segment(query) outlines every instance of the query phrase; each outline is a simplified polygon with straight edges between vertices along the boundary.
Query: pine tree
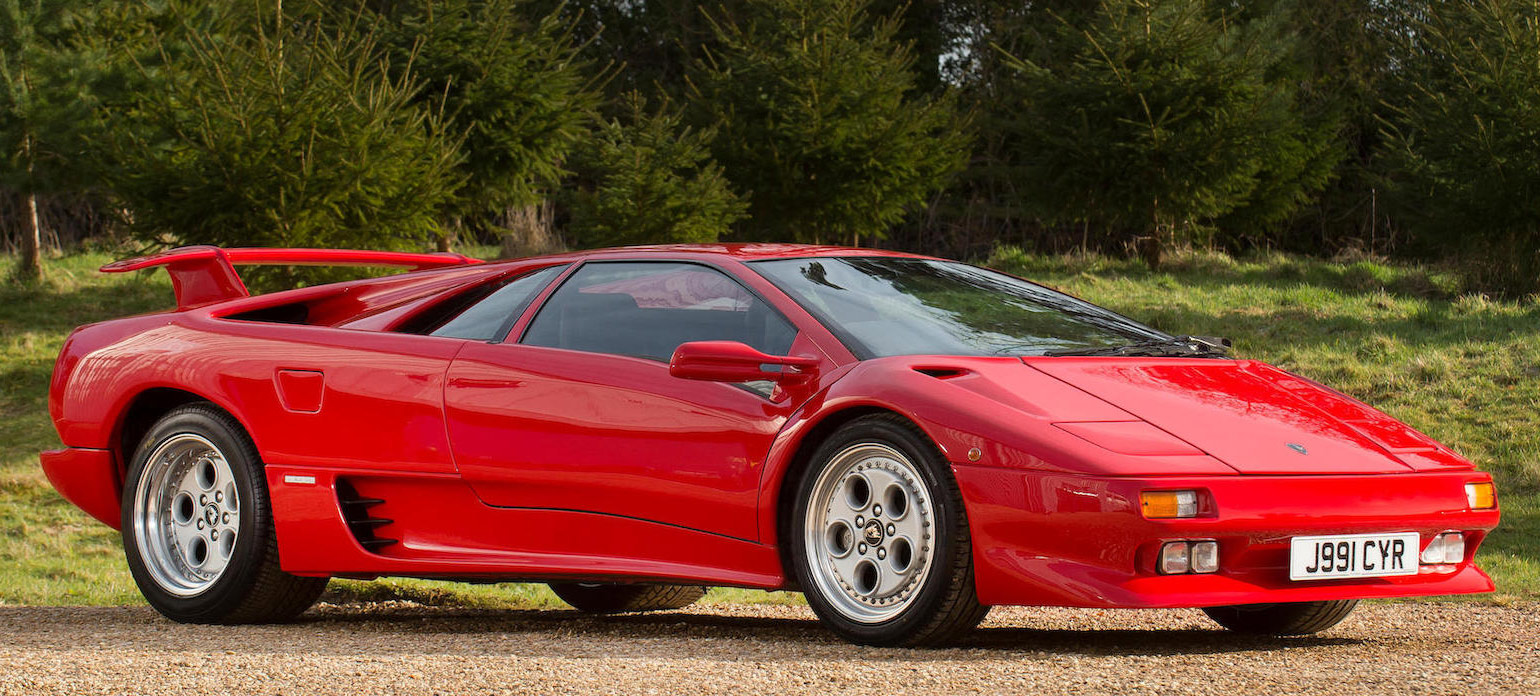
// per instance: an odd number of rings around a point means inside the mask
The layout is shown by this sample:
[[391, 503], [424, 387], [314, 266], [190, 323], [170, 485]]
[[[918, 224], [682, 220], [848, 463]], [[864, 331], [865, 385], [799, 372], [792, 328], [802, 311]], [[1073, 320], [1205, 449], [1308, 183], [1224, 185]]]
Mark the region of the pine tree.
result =
[[1394, 213], [1411, 227], [1417, 251], [1430, 256], [1462, 258], [1476, 286], [1517, 293], [1540, 291], [1540, 86], [1540, 7], [1530, 0], [1449, 0], [1433, 3], [1421, 17], [1407, 17], [1397, 58], [1400, 66], [1388, 103], [1394, 106], [1385, 121], [1385, 140], [1377, 164], [1388, 186]]
[[571, 232], [581, 246], [603, 246], [643, 243], [695, 243], [716, 241], [744, 214], [745, 204], [732, 192], [719, 166], [711, 160], [708, 146], [716, 133], [710, 129], [698, 130], [682, 124], [680, 115], [666, 104], [650, 113], [642, 96], [634, 93], [625, 98], [630, 111], [624, 122], [619, 119], [604, 122], [578, 162], [577, 168], [589, 173], [590, 182], [579, 182], [571, 197]]
[[393, 73], [422, 82], [414, 102], [443, 115], [445, 128], [462, 137], [456, 169], [465, 182], [445, 205], [443, 216], [478, 232], [510, 209], [536, 205], [566, 175], [565, 160], [590, 132], [598, 95], [589, 64], [579, 58], [570, 21], [557, 12], [541, 15], [529, 0], [434, 0], [425, 3], [405, 2], [386, 7], [380, 14], [392, 56]]
[[1048, 48], [1015, 62], [1019, 77], [1004, 90], [1002, 106], [1009, 115], [1002, 126], [1020, 180], [1019, 191], [1024, 207], [1050, 223], [1094, 225], [1113, 237], [1138, 238], [1141, 254], [1153, 267], [1174, 242], [1203, 235], [1217, 218], [1253, 206], [1266, 206], [1255, 214], [1265, 220], [1278, 220], [1325, 182], [1318, 163], [1324, 140], [1298, 117], [1292, 84], [1278, 68], [1288, 56], [1289, 38], [1267, 19], [1250, 22], [1231, 21], [1202, 0], [1106, 0], [1083, 26], [1064, 22], [1049, 37]]
[[38, 196], [69, 191], [85, 185], [91, 165], [84, 156], [93, 126], [93, 58], [85, 46], [96, 10], [94, 3], [64, 0], [0, 0], [0, 185], [24, 196], [26, 209], [16, 275], [25, 281], [40, 277], [42, 236], [38, 210]]
[[715, 0], [703, 3], [698, 0], [530, 0], [531, 12], [559, 13], [572, 27], [585, 55], [592, 61], [611, 70], [604, 83], [608, 99], [601, 106], [607, 115], [623, 117], [629, 113], [629, 93], [639, 93], [654, 101], [682, 99], [686, 94], [686, 78], [690, 65], [715, 43], [709, 14], [718, 18], [735, 17], [744, 0]]
[[712, 150], [735, 188], [748, 192], [750, 217], [740, 225], [742, 236], [758, 239], [830, 242], [877, 238], [943, 185], [964, 163], [969, 141], [952, 100], [916, 94], [910, 49], [896, 40], [897, 19], [870, 19], [864, 0], [758, 0], [747, 4], [740, 19], [718, 19], [715, 30], [718, 49], [696, 64], [691, 99], [697, 121], [718, 127]]
[[115, 134], [114, 188], [131, 215], [132, 230], [145, 242], [158, 243], [420, 249], [438, 232], [438, 214], [459, 190], [456, 142], [445, 134], [432, 113], [416, 104], [421, 86], [410, 74], [394, 75], [368, 24], [328, 27], [314, 19], [325, 9], [319, 5], [291, 2], [289, 13], [277, 2], [241, 6], [201, 27], [185, 16], [178, 35], [157, 34], [155, 41], [161, 55], [181, 54], [163, 65], [144, 68], [144, 77], [160, 88], [143, 93]]
[[[1385, 234], [1375, 181], [1370, 166], [1378, 138], [1378, 114], [1384, 108], [1382, 91], [1385, 77], [1393, 73], [1389, 39], [1402, 31], [1397, 15], [1401, 6], [1423, 0], [1233, 0], [1225, 5], [1230, 17], [1245, 21], [1260, 20], [1277, 22], [1279, 32], [1294, 36], [1288, 56], [1273, 72], [1299, 87], [1296, 108], [1309, 136], [1300, 143], [1311, 147], [1316, 156], [1285, 161], [1303, 175], [1322, 183], [1295, 188], [1287, 178], [1265, 177], [1258, 200], [1215, 221], [1219, 232], [1230, 247], [1265, 245], [1306, 252], [1331, 253], [1350, 247], [1386, 251], [1390, 238]], [[1267, 178], [1279, 181], [1281, 197], [1268, 196]], [[1292, 192], [1303, 200], [1292, 206], [1287, 196]]]

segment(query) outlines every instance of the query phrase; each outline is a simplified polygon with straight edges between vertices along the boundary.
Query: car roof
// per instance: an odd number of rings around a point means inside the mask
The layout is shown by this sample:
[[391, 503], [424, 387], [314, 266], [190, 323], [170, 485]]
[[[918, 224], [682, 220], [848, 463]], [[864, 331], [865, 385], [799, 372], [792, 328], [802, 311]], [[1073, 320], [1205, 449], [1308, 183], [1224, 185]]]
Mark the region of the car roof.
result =
[[676, 259], [692, 259], [729, 258], [740, 261], [817, 257], [839, 257], [860, 256], [906, 258], [934, 258], [925, 256], [881, 249], [805, 244], [777, 243], [721, 243], [717, 244], [679, 244], [634, 246], [584, 250], [508, 260], [508, 262], [526, 262], [534, 260], [563, 261], [606, 258], [621, 259], [644, 259], [655, 256]]

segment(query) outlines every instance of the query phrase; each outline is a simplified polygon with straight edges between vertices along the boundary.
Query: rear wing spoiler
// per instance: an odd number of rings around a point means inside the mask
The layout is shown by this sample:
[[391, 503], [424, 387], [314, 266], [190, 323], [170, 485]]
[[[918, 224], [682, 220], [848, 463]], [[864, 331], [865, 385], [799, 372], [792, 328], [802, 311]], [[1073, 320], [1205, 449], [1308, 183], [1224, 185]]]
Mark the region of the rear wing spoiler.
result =
[[452, 253], [415, 253], [363, 250], [282, 248], [223, 248], [212, 246], [187, 246], [147, 256], [117, 261], [100, 267], [101, 272], [120, 273], [165, 266], [172, 279], [178, 309], [187, 309], [249, 296], [250, 292], [234, 269], [235, 265], [375, 266], [404, 267], [417, 270], [482, 263], [475, 259]]

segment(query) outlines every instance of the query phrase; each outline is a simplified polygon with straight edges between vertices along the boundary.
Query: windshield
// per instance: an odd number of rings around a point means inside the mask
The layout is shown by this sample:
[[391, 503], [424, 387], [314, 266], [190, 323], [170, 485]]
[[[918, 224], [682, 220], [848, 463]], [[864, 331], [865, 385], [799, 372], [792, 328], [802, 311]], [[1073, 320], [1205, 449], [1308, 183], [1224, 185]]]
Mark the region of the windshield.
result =
[[1167, 339], [1167, 335], [1094, 305], [1010, 276], [961, 263], [922, 259], [874, 257], [822, 258], [755, 261], [749, 265], [780, 288], [838, 335], [861, 358], [922, 354], [957, 355], [1041, 355], [1047, 352], [1123, 345], [1135, 341]]

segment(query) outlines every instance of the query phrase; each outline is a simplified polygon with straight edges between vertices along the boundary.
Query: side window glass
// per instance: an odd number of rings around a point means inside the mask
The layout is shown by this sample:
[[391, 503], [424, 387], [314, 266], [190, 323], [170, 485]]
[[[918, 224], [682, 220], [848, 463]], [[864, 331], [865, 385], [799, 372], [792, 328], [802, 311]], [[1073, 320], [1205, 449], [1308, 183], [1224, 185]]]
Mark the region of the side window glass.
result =
[[462, 304], [463, 308], [426, 333], [436, 336], [487, 341], [499, 338], [498, 333], [521, 314], [537, 294], [549, 284], [566, 266], [554, 266], [492, 284], [487, 288], [479, 289]]
[[715, 270], [692, 263], [587, 263], [565, 282], [541, 308], [524, 336], [524, 344], [650, 358], [666, 362], [681, 343], [710, 340], [739, 341], [771, 355], [786, 355], [797, 331], [771, 307], [728, 276]]

